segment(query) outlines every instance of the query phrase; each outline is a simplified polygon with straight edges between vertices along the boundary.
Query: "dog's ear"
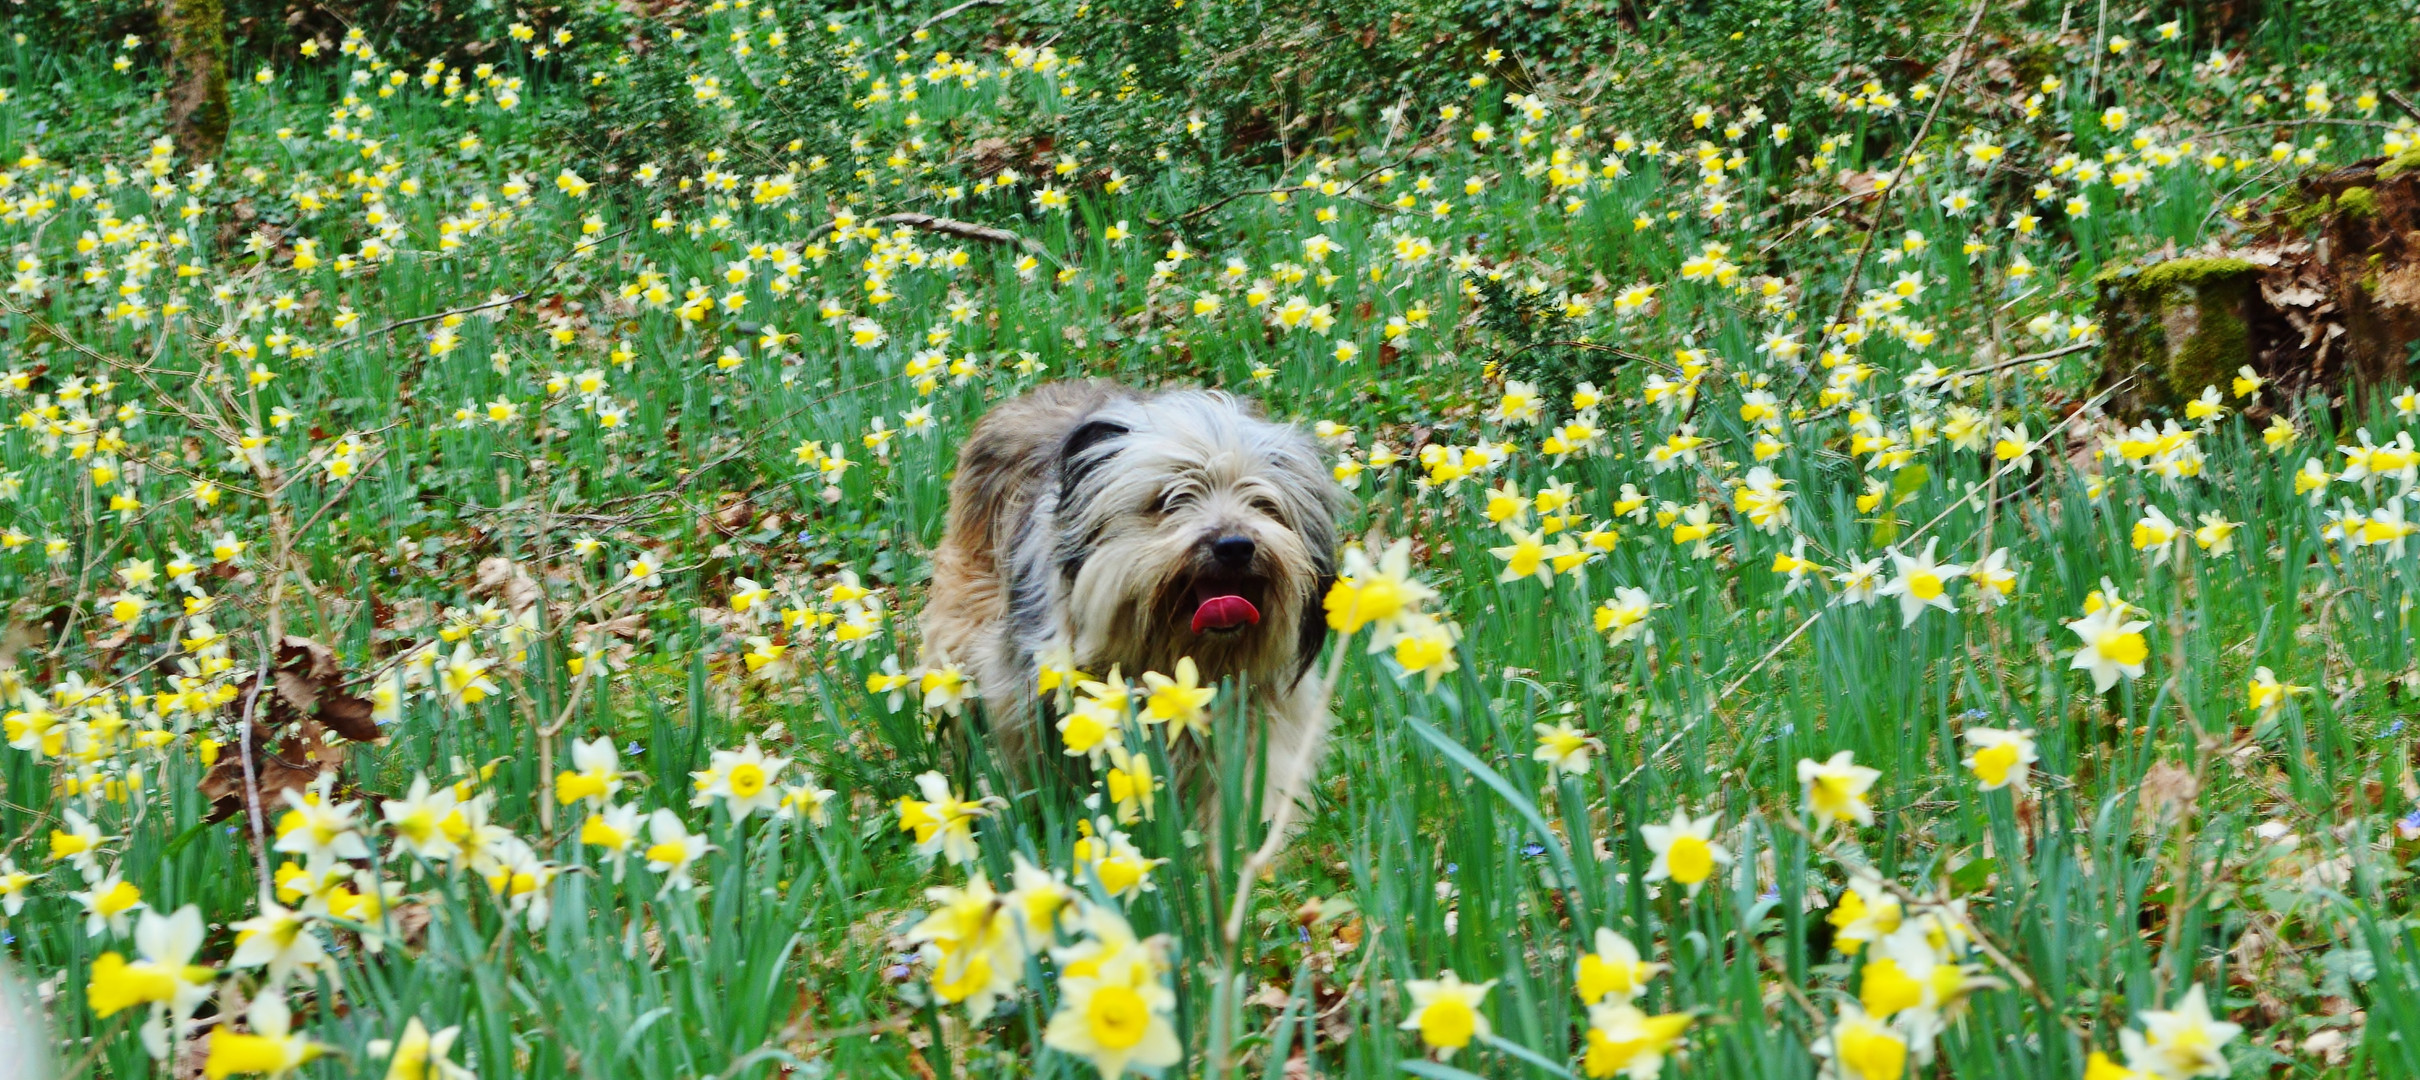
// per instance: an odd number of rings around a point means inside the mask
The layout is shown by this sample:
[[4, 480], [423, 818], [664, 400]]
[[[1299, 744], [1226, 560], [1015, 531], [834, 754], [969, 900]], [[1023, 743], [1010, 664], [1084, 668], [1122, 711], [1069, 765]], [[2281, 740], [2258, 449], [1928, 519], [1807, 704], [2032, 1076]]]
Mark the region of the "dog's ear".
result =
[[1324, 601], [1339, 579], [1332, 569], [1323, 567], [1314, 590], [1301, 618], [1298, 634], [1296, 680], [1308, 673], [1317, 661], [1329, 633]]
[[1102, 419], [1088, 419], [1068, 434], [1061, 447], [1059, 467], [1062, 500], [1066, 499], [1094, 469], [1114, 457], [1114, 453], [1092, 454], [1088, 452], [1102, 443], [1129, 434], [1130, 428], [1116, 422]]
[[[1298, 631], [1296, 680], [1298, 681], [1312, 669], [1327, 639], [1329, 630], [1324, 601], [1339, 580], [1337, 561], [1329, 546], [1314, 547], [1314, 587], [1301, 616]], [[1326, 528], [1317, 533], [1320, 542], [1329, 543]]]

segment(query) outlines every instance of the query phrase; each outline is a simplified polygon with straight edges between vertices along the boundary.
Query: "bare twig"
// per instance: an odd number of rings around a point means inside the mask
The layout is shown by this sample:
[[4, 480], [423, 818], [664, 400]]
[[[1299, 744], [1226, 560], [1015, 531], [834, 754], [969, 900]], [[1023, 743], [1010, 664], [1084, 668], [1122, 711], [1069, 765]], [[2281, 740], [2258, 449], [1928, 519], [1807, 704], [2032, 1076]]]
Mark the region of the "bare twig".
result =
[[2239, 125], [2193, 134], [2196, 139], [2214, 139], [2221, 136], [2248, 131], [2256, 131], [2270, 128], [2326, 124], [2345, 126], [2383, 128], [2390, 129], [2394, 126], [2382, 121], [2353, 118], [2304, 116], [2300, 117], [2287, 117], [2250, 124]]
[[1532, 343], [1507, 355], [1507, 360], [1538, 348], [1553, 347], [1566, 347], [1613, 355], [1632, 362], [1641, 363], [1668, 372], [1677, 372], [1671, 366], [1642, 354], [1616, 347], [1578, 340], [1550, 340]]
[[2108, 9], [2108, 0], [2098, 0], [2096, 22], [2092, 51], [2093, 59], [2088, 80], [2087, 101], [2096, 101], [2098, 97], [2103, 61], [2108, 53], [2106, 32]]
[[307, 534], [329, 510], [339, 504], [382, 458], [386, 448], [382, 446], [370, 456], [368, 460], [357, 464], [354, 470], [339, 490], [324, 501], [318, 509], [295, 530], [297, 537]]
[[2420, 119], [2420, 108], [2416, 108], [2413, 103], [2400, 92], [2393, 89], [2384, 90], [2384, 96], [2392, 103], [2405, 113], [2415, 119]]
[[[479, 303], [426, 315], [388, 322], [376, 329], [344, 339], [322, 348], [323, 353], [387, 334], [409, 326], [513, 305], [535, 296], [535, 290], [525, 290], [508, 297], [495, 297]], [[596, 238], [582, 238], [574, 243], [571, 249], [541, 270], [537, 276], [540, 281], [552, 276], [553, 271], [575, 258], [632, 232], [634, 226]]]
[[970, 9], [982, 6], [998, 6], [1006, 0], [965, 0], [926, 19], [915, 27], [895, 37], [881, 46], [881, 51], [887, 52], [895, 49], [912, 39], [915, 35]]
[[[1874, 879], [1899, 900], [1903, 908], [1913, 908], [1953, 920], [1965, 931], [1978, 950], [2072, 1034], [2081, 1039], [2089, 1037], [2066, 1011], [2014, 957], [1997, 943], [1961, 906], [1918, 894], [1895, 881], [1877, 874]], [[1816, 834], [1793, 814], [1776, 814], [1769, 818], [1844, 865], [1855, 866], [1860, 862], [1835, 850], [1827, 839]]]
[[1242, 190], [1234, 192], [1178, 216], [1174, 221], [1181, 223], [1209, 214], [1231, 203], [1244, 198], [1305, 190], [1304, 185], [1289, 185], [1280, 187]]
[[2098, 342], [2080, 342], [2057, 349], [2023, 355], [1952, 373], [1944, 378], [1953, 380], [1993, 373], [2029, 363], [2061, 357], [2100, 346]]
[[1815, 624], [1824, 609], [1819, 608], [1773, 646], [1745, 671], [1723, 688], [1706, 707], [1685, 723], [1651, 753], [1642, 756], [1638, 765], [1612, 784], [1608, 791], [1618, 791], [1633, 780], [1714, 712], [1716, 707], [1743, 686], [1746, 681], [1779, 655]]
[[[539, 738], [541, 758], [539, 776], [541, 789], [538, 803], [542, 818], [541, 827], [551, 836], [554, 828], [555, 783], [553, 764], [554, 741], [575, 716], [594, 677], [591, 669], [603, 665], [583, 663], [562, 709], [554, 720], [541, 728]], [[595, 651], [604, 620], [600, 620], [590, 628], [580, 654], [583, 658]]]
[[[1825, 609], [1819, 608], [1768, 650], [1749, 668], [1727, 684], [1715, 697], [1652, 752], [1643, 756], [1637, 765], [1613, 784], [1609, 790], [1619, 790], [1633, 780], [1716, 712], [1720, 704], [1743, 687], [1746, 681], [1764, 667], [1815, 624]], [[2030, 444], [2028, 452], [2058, 437], [2102, 402], [2132, 381], [2132, 375], [2117, 381]], [[1964, 499], [1954, 499], [1941, 512], [1910, 533], [1900, 544], [1909, 544], [1948, 517]], [[2001, 464], [1987, 480], [1988, 484], [2016, 466], [2017, 460]]]
[[810, 1017], [803, 1016], [783, 1029], [775, 1041], [781, 1044], [825, 1042], [905, 1031], [912, 1028], [915, 1018], [911, 1015], [902, 1014], [875, 1021], [840, 1028], [818, 1029], [809, 1024]]
[[1825, 218], [1831, 212], [1850, 203], [1876, 197], [1878, 192], [1851, 192], [1835, 200], [1795, 223], [1780, 235], [1759, 248], [1758, 253], [1762, 257], [1793, 237], [1803, 229]]
[[[1395, 158], [1375, 165], [1341, 186], [1340, 196], [1384, 212], [1393, 208], [1352, 194], [1371, 178], [1383, 172], [1408, 165], [1414, 156], [1434, 145], [1439, 136], [1432, 135], [1415, 143]], [[1299, 184], [1271, 188], [1253, 189], [1235, 192], [1188, 211], [1166, 223], [1153, 221], [1154, 226], [1183, 223], [1213, 212], [1237, 200], [1254, 196], [1315, 190], [1311, 185]]]
[[1970, 65], [1964, 63], [1991, 0], [1977, 0], [1965, 31], [1950, 57], [1950, 70], [1945, 76], [1934, 103], [1880, 193], [1873, 212], [1873, 218], [1842, 287], [1841, 296], [1831, 316], [1821, 329], [1827, 332], [1844, 318], [1855, 299], [1863, 268], [1882, 230], [1885, 212], [1901, 187], [1914, 155], [1921, 151], [1925, 139], [1952, 94], [1958, 79]]
[[244, 794], [260, 895], [265, 898], [273, 895], [272, 881], [267, 862], [267, 844], [254, 751], [255, 733], [255, 717], [260, 696], [268, 684], [274, 659], [275, 640], [265, 635], [262, 656], [253, 687], [247, 695], [242, 719], [237, 729], [236, 739], [244, 784]]
[[[894, 225], [961, 238], [1015, 246], [1048, 261], [1063, 270], [1067, 267], [1046, 246], [1035, 240], [1005, 229], [917, 212], [900, 212], [882, 216], [862, 223], [864, 227]], [[835, 226], [829, 222], [809, 234], [811, 239], [835, 230]]]

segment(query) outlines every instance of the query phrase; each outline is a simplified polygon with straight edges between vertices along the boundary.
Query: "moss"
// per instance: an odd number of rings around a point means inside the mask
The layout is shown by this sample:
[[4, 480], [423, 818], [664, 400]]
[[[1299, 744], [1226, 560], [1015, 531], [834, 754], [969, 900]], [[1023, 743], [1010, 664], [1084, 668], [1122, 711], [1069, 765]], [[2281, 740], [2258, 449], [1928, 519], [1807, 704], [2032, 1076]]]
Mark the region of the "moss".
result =
[[[2253, 281], [2243, 278], [2208, 279], [2190, 292], [2179, 290], [2164, 299], [2163, 322], [2182, 323], [2189, 319], [2191, 328], [2181, 341], [2170, 333], [2167, 378], [2171, 391], [2181, 399], [2196, 396], [2204, 387], [2224, 384], [2235, 369], [2250, 360], [2249, 327], [2241, 312], [2250, 297]], [[2189, 306], [2190, 312], [2174, 310]]]
[[169, 46], [167, 105], [171, 131], [180, 150], [193, 161], [215, 160], [225, 145], [231, 118], [227, 86], [229, 57], [224, 0], [170, 0], [162, 6], [160, 26]]
[[2237, 258], [2211, 256], [2171, 259], [2143, 269], [2126, 284], [2127, 288], [2140, 294], [2158, 294], [2181, 288], [2199, 288], [2210, 282], [2256, 274], [2259, 269], [2256, 264]]
[[2391, 180], [2400, 175], [2420, 169], [2420, 147], [2404, 152], [2379, 166], [2375, 173], [2380, 180]]
[[2265, 218], [2271, 222], [2289, 221], [2302, 214], [2309, 204], [2306, 200], [2306, 193], [2298, 188], [2291, 188], [2277, 194], [2264, 207]]
[[2318, 202], [2299, 204], [2285, 214], [2285, 221], [2290, 230], [2299, 232], [2307, 230], [2334, 208], [2334, 199], [2323, 196]]
[[2253, 300], [2260, 268], [2247, 260], [2219, 255], [2166, 260], [2130, 274], [2104, 273], [2096, 279], [2104, 287], [2103, 311], [2110, 329], [2110, 344], [2103, 357], [2112, 372], [2148, 365], [2163, 388], [2152, 397], [2173, 402], [2191, 399], [2206, 386], [2223, 385], [2231, 374], [2250, 359], [2250, 330], [2244, 314]]
[[2377, 194], [2368, 187], [2352, 187], [2344, 190], [2336, 198], [2337, 209], [2343, 216], [2355, 218], [2373, 218], [2378, 212]]

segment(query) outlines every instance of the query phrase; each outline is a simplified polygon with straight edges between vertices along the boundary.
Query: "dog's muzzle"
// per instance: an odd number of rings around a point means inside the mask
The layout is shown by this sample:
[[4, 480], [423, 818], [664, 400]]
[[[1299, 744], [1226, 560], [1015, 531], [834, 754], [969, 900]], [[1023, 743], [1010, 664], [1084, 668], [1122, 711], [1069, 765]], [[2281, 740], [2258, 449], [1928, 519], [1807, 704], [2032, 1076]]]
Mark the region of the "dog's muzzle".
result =
[[1258, 546], [1250, 537], [1227, 534], [1209, 542], [1207, 548], [1213, 565], [1195, 579], [1192, 595], [1194, 607], [1190, 627], [1195, 633], [1231, 631], [1259, 623], [1262, 615], [1255, 598], [1264, 594], [1264, 582], [1250, 570]]

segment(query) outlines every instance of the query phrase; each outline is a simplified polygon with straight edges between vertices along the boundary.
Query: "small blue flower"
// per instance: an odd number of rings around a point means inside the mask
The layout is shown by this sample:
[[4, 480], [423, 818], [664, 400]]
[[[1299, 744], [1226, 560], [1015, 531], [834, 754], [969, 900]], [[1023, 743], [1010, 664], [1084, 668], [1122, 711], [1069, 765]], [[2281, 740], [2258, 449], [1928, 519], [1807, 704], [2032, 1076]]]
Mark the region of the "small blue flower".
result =
[[1538, 857], [1545, 854], [1546, 850], [1544, 845], [1533, 842], [1522, 846], [1521, 853], [1528, 857]]
[[2392, 722], [2386, 730], [2386, 734], [2391, 736], [2399, 734], [2405, 728], [2405, 721], [2399, 718]]
[[1458, 864], [1450, 862], [1445, 865], [1445, 873], [1449, 875], [1454, 874], [1458, 869]]
[[634, 756], [642, 755], [646, 750], [638, 741], [633, 740], [624, 751], [627, 754]]

